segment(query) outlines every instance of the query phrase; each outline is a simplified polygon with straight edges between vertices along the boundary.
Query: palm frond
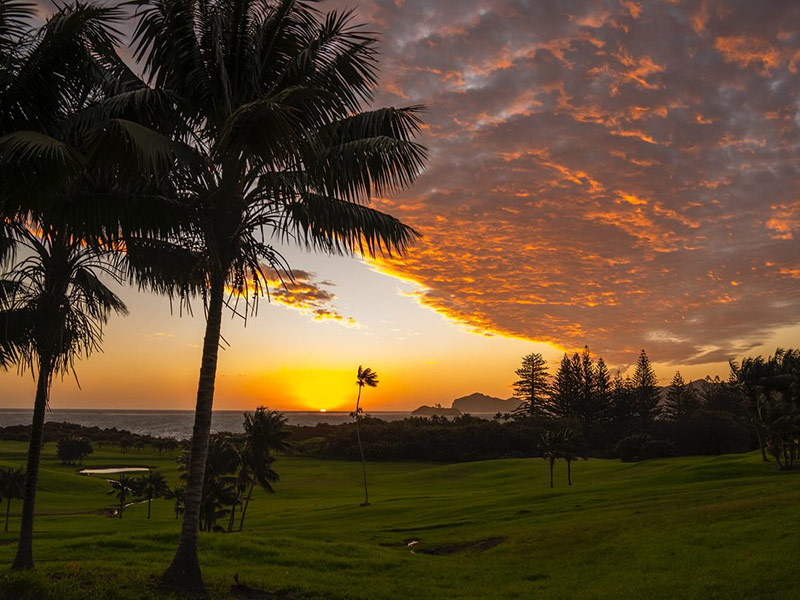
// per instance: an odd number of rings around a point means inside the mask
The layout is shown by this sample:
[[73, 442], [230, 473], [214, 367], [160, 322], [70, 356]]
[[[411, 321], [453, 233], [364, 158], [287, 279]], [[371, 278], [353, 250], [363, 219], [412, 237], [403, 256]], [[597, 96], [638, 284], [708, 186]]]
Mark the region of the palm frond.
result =
[[89, 158], [95, 167], [100, 169], [117, 165], [122, 165], [133, 173], [160, 175], [166, 175], [171, 171], [176, 159], [176, 154], [180, 146], [161, 134], [135, 122], [117, 118], [106, 121], [90, 133], [88, 141]]
[[32, 20], [36, 13], [36, 5], [27, 1], [17, 0], [0, 0], [0, 58], [8, 55], [29, 34]]
[[308, 193], [286, 204], [284, 218], [280, 231], [285, 239], [287, 233], [292, 233], [298, 241], [311, 249], [337, 253], [348, 253], [357, 252], [362, 255], [375, 256], [379, 254], [402, 254], [411, 246], [420, 234], [394, 217], [371, 208], [347, 201], [318, 194]]
[[317, 162], [312, 164], [310, 169], [312, 178], [328, 194], [349, 200], [364, 201], [375, 195], [391, 194], [410, 185], [422, 171], [427, 157], [427, 152], [424, 146], [411, 141], [384, 136], [373, 137], [349, 140], [321, 150]]
[[104, 284], [92, 270], [81, 267], [76, 270], [72, 278], [73, 285], [80, 290], [85, 310], [90, 316], [103, 319], [103, 315], [113, 312], [120, 315], [128, 315], [128, 310], [124, 303], [109, 287]]
[[181, 297], [199, 294], [206, 289], [206, 260], [200, 253], [170, 241], [141, 238], [128, 238], [126, 242], [126, 257], [129, 270], [129, 280], [137, 283], [140, 288], [171, 296], [177, 295]]

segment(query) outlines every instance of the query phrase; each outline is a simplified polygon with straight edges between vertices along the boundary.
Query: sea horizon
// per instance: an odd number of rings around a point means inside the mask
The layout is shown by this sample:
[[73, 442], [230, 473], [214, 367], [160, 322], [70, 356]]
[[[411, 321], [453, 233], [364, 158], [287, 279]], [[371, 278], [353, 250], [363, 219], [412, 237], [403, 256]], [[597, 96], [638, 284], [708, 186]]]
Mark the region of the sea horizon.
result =
[[[194, 409], [68, 409], [60, 408], [48, 410], [45, 418], [46, 422], [67, 422], [88, 427], [115, 428], [141, 435], [151, 435], [157, 437], [173, 437], [179, 439], [187, 439], [191, 436], [194, 420]], [[280, 410], [286, 416], [288, 425], [301, 426], [314, 426], [318, 424], [336, 425], [352, 421], [351, 411], [316, 411]], [[243, 414], [252, 410], [213, 410], [211, 432], [243, 432]], [[31, 424], [32, 409], [20, 408], [0, 408], [0, 427]], [[412, 416], [412, 411], [367, 411], [367, 415], [373, 416], [388, 421], [395, 421]], [[493, 415], [480, 413], [472, 416], [489, 417]]]

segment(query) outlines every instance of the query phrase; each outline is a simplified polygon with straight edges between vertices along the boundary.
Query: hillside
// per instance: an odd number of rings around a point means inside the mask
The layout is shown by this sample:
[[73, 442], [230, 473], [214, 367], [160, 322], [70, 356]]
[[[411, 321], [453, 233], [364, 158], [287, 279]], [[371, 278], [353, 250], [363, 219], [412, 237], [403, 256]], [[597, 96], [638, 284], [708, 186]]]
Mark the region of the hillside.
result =
[[[800, 596], [800, 578], [791, 557], [800, 553], [800, 543], [785, 524], [797, 522], [800, 478], [796, 472], [777, 472], [754, 454], [672, 459], [630, 464], [599, 459], [573, 464], [573, 487], [567, 487], [564, 463], [556, 464], [556, 489], [547, 488], [545, 463], [538, 459], [514, 459], [433, 466], [414, 462], [367, 464], [372, 507], [360, 508], [360, 463], [280, 457], [273, 466], [281, 478], [272, 497], [257, 489], [251, 502], [244, 533], [201, 533], [200, 556], [211, 599], [228, 598], [235, 573], [242, 583], [285, 599], [365, 599], [424, 598], [432, 600], [482, 598], [651, 598], [795, 598]], [[161, 598], [153, 583], [172, 555], [180, 531], [169, 500], [154, 501], [152, 520], [146, 520], [146, 505], [130, 506], [121, 520], [100, 513], [113, 502], [102, 479], [78, 476], [73, 467], [61, 466], [54, 456], [54, 444], [45, 445], [36, 526], [37, 572], [20, 575], [0, 571], [0, 598], [49, 600]], [[151, 448], [125, 454], [105, 445], [91, 456], [89, 466], [122, 464], [158, 466], [172, 483], [178, 479], [173, 455], [158, 456]], [[19, 524], [19, 502], [11, 508], [11, 533], [0, 536], [0, 563], [9, 565]], [[22, 464], [26, 445], [15, 442], [1, 442], [0, 465]]]

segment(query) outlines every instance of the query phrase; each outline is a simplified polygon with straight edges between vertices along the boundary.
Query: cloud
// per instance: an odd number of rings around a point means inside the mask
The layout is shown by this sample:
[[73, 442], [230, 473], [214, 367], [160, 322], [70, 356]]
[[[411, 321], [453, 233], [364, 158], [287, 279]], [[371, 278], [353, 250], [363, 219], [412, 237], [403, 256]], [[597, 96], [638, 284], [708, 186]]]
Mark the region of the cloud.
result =
[[270, 301], [299, 311], [310, 316], [316, 321], [334, 321], [347, 326], [359, 326], [354, 318], [340, 314], [333, 306], [336, 295], [324, 288], [335, 286], [331, 281], [315, 281], [315, 274], [302, 270], [291, 270], [289, 278], [284, 275], [282, 279], [273, 271], [265, 269], [266, 273], [273, 273], [268, 280]]
[[383, 29], [382, 104], [424, 103], [429, 107], [424, 142], [432, 150], [428, 171], [408, 192], [377, 204], [422, 231], [425, 238], [403, 260], [381, 261], [379, 267], [421, 283], [419, 301], [475, 329], [577, 347], [587, 344], [613, 362], [628, 363], [643, 346], [658, 360], [686, 363], [717, 361], [750, 348], [775, 329], [800, 322], [797, 274], [800, 269], [800, 79], [796, 76], [800, 35], [790, 24], [800, 22], [800, 5], [794, 2], [736, 3], [709, 0], [661, 2], [576, 1], [379, 0], [361, 3], [360, 9]]
[[[747, 350], [778, 328], [800, 323], [800, 99], [800, 3], [789, 0], [735, 3], [724, 0], [337, 0], [322, 8], [357, 5], [359, 17], [383, 34], [379, 105], [426, 104], [429, 109], [423, 141], [430, 149], [429, 169], [407, 193], [375, 203], [420, 230], [425, 236], [406, 258], [378, 263], [380, 268], [421, 283], [419, 301], [477, 330], [551, 342], [568, 347], [589, 346], [610, 361], [629, 363], [643, 346], [658, 360], [686, 363], [716, 361]], [[274, 300], [323, 319], [351, 322], [332, 308], [330, 286], [306, 274], [285, 290], [274, 284]]]

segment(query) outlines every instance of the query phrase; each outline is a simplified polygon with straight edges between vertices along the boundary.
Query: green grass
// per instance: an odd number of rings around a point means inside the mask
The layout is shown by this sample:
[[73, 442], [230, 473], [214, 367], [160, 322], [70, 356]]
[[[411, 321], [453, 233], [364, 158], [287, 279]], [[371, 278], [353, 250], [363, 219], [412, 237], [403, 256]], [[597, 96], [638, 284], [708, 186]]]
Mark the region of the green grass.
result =
[[[212, 598], [226, 598], [235, 573], [248, 586], [301, 598], [648, 598], [800, 598], [800, 536], [796, 535], [800, 512], [800, 478], [797, 473], [779, 473], [756, 454], [670, 459], [633, 464], [596, 460], [574, 464], [574, 486], [568, 489], [564, 464], [557, 465], [556, 489], [546, 487], [546, 468], [543, 460], [517, 459], [446, 465], [418, 463], [370, 463], [371, 507], [361, 508], [360, 463], [280, 457], [275, 466], [281, 477], [276, 496], [260, 493], [252, 500], [244, 533], [200, 535], [200, 550], [205, 579]], [[35, 574], [8, 575], [3, 572], [14, 556], [20, 504], [12, 505], [12, 532], [0, 536], [0, 598], [161, 598], [155, 582], [174, 552], [179, 530], [169, 500], [153, 502], [153, 519], [146, 520], [146, 505], [131, 506], [120, 520], [101, 514], [114, 503], [104, 479], [77, 475], [75, 467], [61, 466], [54, 456], [55, 444], [46, 444], [36, 510]], [[173, 457], [148, 451], [121, 453], [115, 448], [96, 449], [87, 466], [130, 465], [158, 466], [172, 482], [178, 478]], [[498, 537], [505, 540], [491, 549], [471, 548], [447, 555], [411, 553], [402, 541], [414, 538], [422, 550]], [[25, 445], [0, 441], [0, 465], [22, 465]]]

